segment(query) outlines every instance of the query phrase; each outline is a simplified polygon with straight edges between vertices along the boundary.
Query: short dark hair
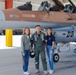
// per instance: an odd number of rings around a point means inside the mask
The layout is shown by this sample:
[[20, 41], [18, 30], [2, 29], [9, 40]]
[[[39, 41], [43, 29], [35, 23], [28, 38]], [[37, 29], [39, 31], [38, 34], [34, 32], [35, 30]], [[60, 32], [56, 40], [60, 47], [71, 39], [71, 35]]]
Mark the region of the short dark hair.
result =
[[51, 26], [50, 28], [49, 26], [48, 29], [52, 30]]
[[35, 27], [42, 27], [40, 25], [36, 25]]

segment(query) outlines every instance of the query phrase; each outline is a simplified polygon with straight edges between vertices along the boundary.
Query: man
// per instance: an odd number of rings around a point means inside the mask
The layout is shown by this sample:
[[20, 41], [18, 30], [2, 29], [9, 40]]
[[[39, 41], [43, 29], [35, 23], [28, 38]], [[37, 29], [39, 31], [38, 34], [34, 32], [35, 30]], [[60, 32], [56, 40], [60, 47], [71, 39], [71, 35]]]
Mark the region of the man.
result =
[[41, 29], [40, 25], [37, 25], [36, 28], [36, 32], [32, 35], [31, 40], [31, 46], [32, 48], [34, 43], [35, 58], [35, 64], [36, 70], [36, 74], [39, 73], [39, 53], [41, 56], [41, 58], [44, 72], [45, 75], [47, 74], [47, 65], [45, 51], [45, 35], [42, 31], [41, 33]]

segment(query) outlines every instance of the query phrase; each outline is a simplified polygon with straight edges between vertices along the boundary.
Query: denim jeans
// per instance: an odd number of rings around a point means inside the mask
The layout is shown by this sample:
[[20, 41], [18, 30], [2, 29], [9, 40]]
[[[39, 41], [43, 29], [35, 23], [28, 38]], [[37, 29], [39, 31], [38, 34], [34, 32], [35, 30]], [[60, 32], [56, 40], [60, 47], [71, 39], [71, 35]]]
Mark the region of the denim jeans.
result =
[[[53, 59], [54, 51], [53, 52], [52, 47], [53, 46], [47, 45], [47, 54], [49, 61], [50, 70], [53, 70], [54, 68], [54, 63]], [[50, 51], [52, 50], [52, 54], [50, 54]]]
[[25, 56], [22, 55], [24, 63], [23, 66], [23, 70], [25, 73], [28, 69], [29, 62], [30, 50], [24, 50]]

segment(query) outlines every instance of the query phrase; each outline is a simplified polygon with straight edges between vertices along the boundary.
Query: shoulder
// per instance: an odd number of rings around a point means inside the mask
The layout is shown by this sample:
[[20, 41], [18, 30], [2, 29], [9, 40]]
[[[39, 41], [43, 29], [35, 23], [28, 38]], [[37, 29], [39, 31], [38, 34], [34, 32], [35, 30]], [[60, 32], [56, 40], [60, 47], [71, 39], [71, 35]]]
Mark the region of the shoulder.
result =
[[43, 33], [42, 31], [41, 34], [45, 35], [44, 31]]
[[23, 34], [21, 38], [24, 38], [24, 36]]
[[34, 32], [31, 36], [37, 35], [36, 34], [36, 32]]
[[48, 37], [48, 35], [45, 36]]
[[36, 32], [35, 32], [31, 35], [31, 39], [32, 37], [33, 39], [36, 34]]
[[26, 35], [22, 35], [23, 40], [25, 37], [26, 39]]
[[24, 40], [24, 35], [22, 35], [21, 40]]
[[52, 40], [55, 41], [55, 37], [56, 36], [52, 35]]
[[52, 38], [55, 38], [54, 34], [53, 36], [52, 34]]

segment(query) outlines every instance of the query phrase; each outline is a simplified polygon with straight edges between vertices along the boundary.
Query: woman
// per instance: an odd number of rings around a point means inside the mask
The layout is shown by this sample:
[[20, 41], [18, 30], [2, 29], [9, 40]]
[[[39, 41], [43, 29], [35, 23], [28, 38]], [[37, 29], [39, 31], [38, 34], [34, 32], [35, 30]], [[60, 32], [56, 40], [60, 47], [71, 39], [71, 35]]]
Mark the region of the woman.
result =
[[21, 42], [22, 54], [23, 60], [22, 61], [24, 74], [27, 75], [31, 74], [28, 72], [29, 59], [30, 53], [30, 29], [27, 27], [28, 28], [24, 28], [22, 37], [21, 38]]
[[53, 34], [52, 33], [52, 28], [48, 28], [47, 33], [46, 39], [47, 43], [47, 55], [49, 60], [49, 64], [50, 68], [49, 73], [52, 74], [53, 73], [54, 65], [53, 59], [54, 51], [55, 42], [55, 38]]

